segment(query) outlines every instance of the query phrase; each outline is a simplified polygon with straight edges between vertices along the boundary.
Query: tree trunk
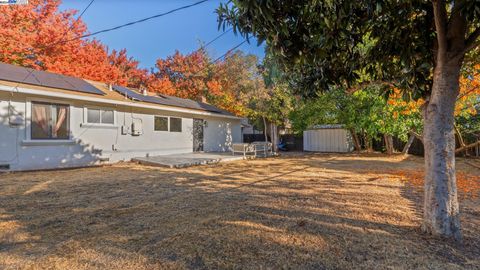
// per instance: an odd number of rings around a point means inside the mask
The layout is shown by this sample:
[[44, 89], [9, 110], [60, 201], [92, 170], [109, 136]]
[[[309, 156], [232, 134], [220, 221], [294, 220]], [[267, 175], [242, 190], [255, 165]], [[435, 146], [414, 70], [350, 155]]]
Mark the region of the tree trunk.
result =
[[365, 146], [367, 150], [368, 153], [372, 153], [373, 151], [373, 147], [372, 138], [367, 134], [365, 134]]
[[407, 155], [410, 148], [413, 143], [414, 139], [415, 139], [415, 135], [414, 134], [410, 134], [409, 138], [405, 146], [402, 151], [402, 154]]
[[384, 133], [384, 137], [386, 152], [389, 156], [390, 155], [394, 154], [393, 137], [391, 135], [385, 134]]
[[360, 141], [357, 134], [354, 129], [350, 129], [351, 134], [354, 146], [356, 151], [359, 152], [361, 151], [361, 146]]
[[272, 123], [273, 129], [273, 135], [272, 144], [273, 150], [276, 154], [278, 151], [279, 138], [278, 133], [278, 128], [276, 124]]
[[265, 118], [266, 117], [262, 117], [264, 125], [264, 130], [265, 142], [268, 142], [267, 131], [267, 122]]
[[455, 171], [455, 147], [454, 124], [454, 110], [456, 98], [458, 94], [460, 65], [454, 64], [437, 63], [434, 73], [432, 92], [423, 112], [424, 122], [424, 133], [423, 140], [425, 151], [425, 183], [424, 216], [422, 228], [425, 232], [435, 235], [445, 237], [461, 240], [461, 235]]

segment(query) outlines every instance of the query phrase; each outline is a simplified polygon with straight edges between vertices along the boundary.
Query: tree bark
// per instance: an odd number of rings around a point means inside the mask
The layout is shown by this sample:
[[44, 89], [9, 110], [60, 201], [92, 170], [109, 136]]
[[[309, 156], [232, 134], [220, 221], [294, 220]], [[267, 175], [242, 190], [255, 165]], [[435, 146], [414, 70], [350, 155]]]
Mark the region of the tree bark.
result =
[[415, 135], [411, 133], [407, 142], [402, 151], [402, 154], [407, 155], [410, 148], [413, 143], [414, 139], [415, 139]]
[[267, 122], [265, 118], [266, 117], [262, 117], [264, 125], [264, 132], [265, 142], [268, 142], [267, 129]]
[[273, 140], [272, 144], [274, 152], [277, 153], [278, 151], [279, 137], [278, 130], [278, 126], [276, 124], [272, 124], [273, 126]]
[[387, 155], [391, 155], [394, 154], [393, 137], [391, 135], [385, 134], [384, 133], [384, 138], [386, 151]]
[[372, 153], [373, 151], [372, 139], [369, 135], [365, 133], [365, 146], [366, 148], [368, 153]]
[[439, 236], [461, 240], [461, 233], [455, 171], [455, 147], [454, 124], [454, 110], [456, 98], [459, 90], [459, 80], [460, 65], [457, 63], [438, 62], [434, 72], [432, 91], [430, 98], [423, 111], [424, 123], [424, 133], [423, 140], [425, 151], [425, 183], [424, 216], [422, 228], [425, 232]]
[[350, 129], [351, 134], [354, 145], [356, 151], [359, 152], [361, 151], [361, 146], [360, 141], [357, 134], [354, 129]]

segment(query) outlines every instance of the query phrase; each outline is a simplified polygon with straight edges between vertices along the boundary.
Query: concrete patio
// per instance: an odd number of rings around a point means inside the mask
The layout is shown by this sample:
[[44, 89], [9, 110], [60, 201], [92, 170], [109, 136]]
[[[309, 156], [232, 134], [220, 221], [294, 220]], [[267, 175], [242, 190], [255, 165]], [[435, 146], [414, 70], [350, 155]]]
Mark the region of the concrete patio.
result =
[[187, 167], [200, 165], [213, 164], [221, 162], [227, 162], [239, 160], [243, 160], [245, 158], [241, 155], [234, 155], [230, 152], [214, 153], [206, 153], [197, 152], [193, 153], [175, 154], [167, 155], [144, 157], [140, 157], [132, 159], [132, 161], [137, 162], [144, 165], [164, 167], [173, 168], [183, 168]]

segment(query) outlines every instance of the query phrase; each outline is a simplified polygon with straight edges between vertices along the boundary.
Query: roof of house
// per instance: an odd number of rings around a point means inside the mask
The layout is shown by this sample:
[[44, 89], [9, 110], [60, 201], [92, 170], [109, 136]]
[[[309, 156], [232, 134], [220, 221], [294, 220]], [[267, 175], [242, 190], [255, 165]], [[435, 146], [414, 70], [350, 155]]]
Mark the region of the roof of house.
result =
[[121, 102], [130, 101], [128, 105], [135, 106], [142, 104], [157, 107], [164, 110], [170, 108], [181, 108], [190, 110], [207, 112], [213, 115], [235, 117], [232, 113], [216, 107], [207, 103], [149, 92], [147, 95], [141, 94], [139, 90], [115, 85], [110, 88], [108, 84], [63, 75], [44, 71], [39, 71], [0, 62], [0, 85], [10, 87], [9, 91], [13, 92], [18, 91], [18, 88], [26, 88], [34, 90], [38, 90], [38, 92], [56, 94], [66, 94], [84, 99], [89, 97], [96, 101], [104, 100]]

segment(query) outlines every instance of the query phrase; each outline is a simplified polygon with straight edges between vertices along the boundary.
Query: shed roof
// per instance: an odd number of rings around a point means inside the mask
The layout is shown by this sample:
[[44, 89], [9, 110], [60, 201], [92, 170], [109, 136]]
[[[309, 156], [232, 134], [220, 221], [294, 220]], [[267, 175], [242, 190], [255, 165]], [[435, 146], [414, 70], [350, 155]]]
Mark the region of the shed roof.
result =
[[307, 130], [310, 130], [327, 129], [343, 129], [346, 127], [342, 124], [326, 124], [322, 125], [314, 125]]

